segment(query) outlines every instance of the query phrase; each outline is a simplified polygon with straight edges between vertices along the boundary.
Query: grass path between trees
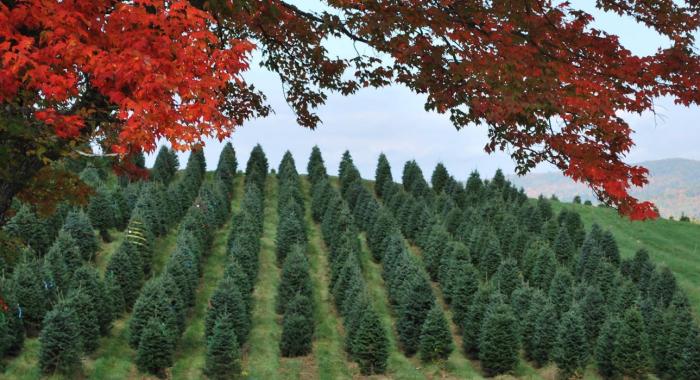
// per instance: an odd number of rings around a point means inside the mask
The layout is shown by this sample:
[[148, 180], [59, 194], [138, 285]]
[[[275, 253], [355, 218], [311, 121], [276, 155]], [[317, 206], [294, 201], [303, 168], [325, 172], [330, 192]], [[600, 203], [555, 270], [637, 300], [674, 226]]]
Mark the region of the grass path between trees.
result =
[[209, 301], [223, 275], [227, 260], [227, 245], [232, 219], [239, 209], [243, 194], [243, 177], [239, 175], [234, 180], [234, 189], [231, 206], [231, 214], [228, 222], [214, 234], [213, 241], [209, 254], [202, 267], [202, 274], [195, 298], [195, 306], [191, 309], [189, 317], [186, 323], [186, 328], [178, 344], [178, 350], [175, 355], [172, 371], [172, 379], [202, 379], [205, 362], [206, 350], [206, 341], [204, 335], [205, 319]]
[[322, 239], [319, 226], [313, 222], [310, 209], [310, 184], [305, 177], [302, 182], [302, 188], [305, 196], [306, 206], [306, 222], [308, 230], [309, 244], [308, 251], [315, 309], [314, 313], [316, 325], [313, 349], [313, 356], [317, 367], [318, 377], [322, 379], [348, 379], [358, 376], [359, 370], [355, 364], [348, 361], [344, 348], [344, 336], [341, 318], [335, 309], [329, 289], [329, 275], [328, 252]]
[[422, 371], [420, 363], [414, 358], [408, 358], [399, 350], [397, 339], [395, 321], [391, 313], [387, 294], [384, 281], [381, 275], [382, 270], [381, 265], [373, 261], [368, 249], [364, 233], [360, 235], [362, 248], [360, 254], [360, 259], [364, 276], [373, 306], [379, 315], [382, 323], [388, 333], [388, 339], [389, 343], [388, 347], [389, 355], [387, 365], [387, 373], [391, 378], [400, 379], [428, 379], [427, 374]]
[[[283, 378], [279, 349], [279, 342], [281, 334], [281, 328], [275, 310], [275, 299], [280, 278], [280, 270], [276, 264], [275, 240], [278, 221], [277, 208], [277, 179], [271, 175], [267, 178], [264, 209], [263, 235], [261, 239], [261, 251], [259, 255], [259, 272], [253, 295], [252, 326], [249, 338], [249, 347], [243, 358], [243, 367], [244, 375], [251, 379], [262, 380], [271, 380]], [[295, 371], [289, 371], [287, 375], [291, 378]]]
[[[128, 323], [131, 313], [127, 313], [114, 321], [112, 329], [109, 335], [100, 338], [100, 343], [98, 349], [83, 361], [84, 372], [87, 378], [94, 379], [130, 379], [141, 378], [135, 366], [135, 353], [128, 343]], [[157, 239], [154, 246], [154, 255], [152, 263], [153, 272], [151, 278], [160, 274], [168, 257], [175, 249], [178, 225], [174, 225], [166, 235]], [[105, 267], [99, 267], [103, 274], [108, 260], [105, 260]], [[113, 253], [114, 247], [108, 254]]]

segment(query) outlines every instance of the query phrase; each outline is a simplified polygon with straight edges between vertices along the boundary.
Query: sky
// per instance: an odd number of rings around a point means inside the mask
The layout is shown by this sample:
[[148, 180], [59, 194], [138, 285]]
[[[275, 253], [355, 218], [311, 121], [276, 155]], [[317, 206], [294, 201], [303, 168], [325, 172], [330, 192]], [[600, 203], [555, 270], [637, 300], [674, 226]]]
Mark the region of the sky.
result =
[[[281, 83], [276, 75], [258, 67], [259, 57], [254, 56], [251, 68], [244, 76], [245, 80], [252, 83], [266, 94], [275, 113], [266, 118], [251, 121], [236, 130], [230, 139], [237, 153], [240, 168], [244, 166], [251, 150], [258, 142], [262, 145], [273, 168], [277, 167], [284, 152], [288, 149], [294, 155], [298, 170], [304, 173], [311, 148], [316, 144], [320, 147], [330, 173], [336, 173], [342, 152], [349, 150], [363, 177], [373, 179], [377, 158], [382, 151], [386, 154], [391, 164], [395, 178], [399, 178], [404, 162], [415, 158], [428, 180], [436, 163], [442, 162], [458, 180], [465, 180], [471, 171], [476, 170], [489, 178], [499, 167], [507, 174], [513, 174], [514, 165], [506, 151], [488, 155], [483, 149], [487, 141], [487, 127], [471, 126], [458, 131], [452, 125], [447, 116], [424, 111], [425, 96], [415, 94], [403, 86], [396, 85], [379, 89], [364, 89], [348, 97], [332, 94], [317, 112], [323, 122], [314, 132], [297, 125], [294, 114], [284, 100]], [[700, 160], [700, 107], [688, 108], [674, 105], [672, 99], [662, 98], [656, 102], [656, 114], [624, 115], [634, 131], [633, 139], [636, 143], [627, 158], [628, 163], [669, 158], [684, 158]], [[644, 55], [653, 53], [657, 48], [670, 45], [668, 40], [630, 18], [625, 18], [596, 10], [590, 0], [572, 1], [572, 5], [591, 13], [596, 19], [593, 26], [619, 36], [622, 43], [635, 54]], [[209, 169], [214, 169], [221, 149], [227, 141], [206, 140], [205, 153]], [[345, 56], [354, 49], [348, 40], [333, 40], [326, 45], [331, 54]], [[320, 10], [317, 0], [291, 1], [306, 10]], [[533, 170], [537, 172], [553, 171], [552, 166], [542, 165]], [[152, 165], [155, 158], [154, 154], [147, 156], [147, 165]], [[365, 47], [359, 46], [360, 53], [371, 53]], [[182, 153], [181, 158], [183, 166], [188, 153]]]

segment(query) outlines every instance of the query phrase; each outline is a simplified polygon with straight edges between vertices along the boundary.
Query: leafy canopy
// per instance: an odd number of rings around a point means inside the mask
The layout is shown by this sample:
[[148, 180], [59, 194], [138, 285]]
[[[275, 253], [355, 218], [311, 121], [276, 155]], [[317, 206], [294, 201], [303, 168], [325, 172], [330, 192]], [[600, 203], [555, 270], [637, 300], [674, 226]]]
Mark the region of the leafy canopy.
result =
[[[648, 170], [622, 161], [633, 145], [630, 126], [619, 114], [654, 111], [653, 98], [666, 95], [687, 106], [700, 103], [700, 59], [693, 36], [700, 24], [698, 1], [598, 0], [596, 7], [633, 18], [669, 38], [671, 45], [647, 56], [635, 56], [620, 43], [618, 37], [592, 27], [593, 16], [566, 3], [541, 0], [514, 3], [509, 1], [474, 2], [407, 0], [371, 1], [329, 0], [325, 11], [305, 11], [284, 0], [171, 0], [106, 1], [81, 0], [57, 2], [30, 0], [0, 2], [0, 93], [2, 132], [13, 144], [2, 152], [2, 162], [16, 162], [3, 168], [3, 181], [21, 168], [28, 175], [11, 183], [11, 197], [27, 187], [40, 170], [94, 141], [118, 156], [121, 167], [135, 169], [130, 157], [142, 151], [153, 151], [159, 138], [166, 138], [176, 150], [201, 146], [204, 137], [226, 138], [246, 119], [270, 113], [264, 97], [240, 77], [254, 48], [261, 52], [263, 66], [280, 75], [287, 101], [296, 112], [299, 125], [314, 128], [321, 122], [315, 110], [325, 102], [329, 91], [349, 95], [366, 86], [382, 87], [396, 82], [427, 96], [426, 109], [448, 114], [456, 128], [482, 123], [490, 129], [486, 152], [509, 149], [520, 174], [543, 162], [551, 162], [572, 179], [587, 183], [601, 200], [637, 220], [657, 216], [654, 205], [631, 197], [629, 187], [646, 185]], [[339, 35], [370, 48], [368, 53], [349, 58], [331, 57], [323, 42]], [[10, 202], [2, 199], [0, 213], [5, 214]], [[61, 178], [47, 170], [42, 178]], [[391, 59], [381, 60], [373, 53], [381, 53]]]

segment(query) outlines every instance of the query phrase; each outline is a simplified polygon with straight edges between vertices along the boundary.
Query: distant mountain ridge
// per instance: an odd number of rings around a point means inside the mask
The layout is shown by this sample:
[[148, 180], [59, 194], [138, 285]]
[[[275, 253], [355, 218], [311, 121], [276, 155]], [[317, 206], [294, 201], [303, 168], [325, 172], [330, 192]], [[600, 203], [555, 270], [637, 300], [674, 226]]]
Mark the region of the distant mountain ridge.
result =
[[[649, 169], [650, 173], [649, 177], [650, 183], [640, 190], [633, 189], [632, 194], [640, 199], [652, 201], [658, 206], [663, 217], [673, 216], [677, 219], [682, 213], [696, 219], [700, 219], [700, 161], [680, 158], [673, 158], [660, 160], [641, 162], [637, 164]], [[577, 183], [557, 172], [529, 174], [523, 177], [509, 176], [509, 180], [518, 186], [522, 187], [529, 196], [535, 197], [541, 194], [548, 196], [553, 194], [562, 200], [569, 201], [579, 194], [583, 200], [596, 201], [595, 195], [584, 185]]]

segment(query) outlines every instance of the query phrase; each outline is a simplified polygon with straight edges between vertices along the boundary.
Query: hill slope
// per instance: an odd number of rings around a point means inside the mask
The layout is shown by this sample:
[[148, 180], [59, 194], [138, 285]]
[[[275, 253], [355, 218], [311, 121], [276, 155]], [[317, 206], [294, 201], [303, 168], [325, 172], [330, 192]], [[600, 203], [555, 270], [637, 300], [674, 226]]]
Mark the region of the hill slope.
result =
[[681, 287], [688, 293], [697, 317], [700, 309], [700, 225], [696, 224], [662, 219], [653, 221], [637, 222], [632, 222], [625, 218], [619, 216], [616, 211], [612, 209], [558, 202], [552, 202], [553, 208], [555, 212], [567, 207], [575, 210], [580, 213], [587, 229], [595, 222], [604, 229], [609, 229], [614, 235], [619, 246], [622, 257], [631, 257], [639, 248], [646, 248], [649, 252], [652, 259], [656, 264], [666, 265], [674, 272]]
[[[644, 189], [632, 191], [633, 195], [656, 203], [664, 217], [673, 216], [677, 218], [683, 213], [695, 219], [700, 219], [700, 161], [681, 159], [665, 159], [638, 163], [650, 170], [650, 182]], [[585, 200], [595, 200], [594, 194], [584, 185], [577, 183], [557, 172], [529, 174], [523, 177], [510, 176], [509, 180], [518, 186], [523, 187], [529, 196], [535, 197], [541, 194], [548, 196], [553, 194], [563, 200], [571, 200], [575, 195], [579, 195]]]

